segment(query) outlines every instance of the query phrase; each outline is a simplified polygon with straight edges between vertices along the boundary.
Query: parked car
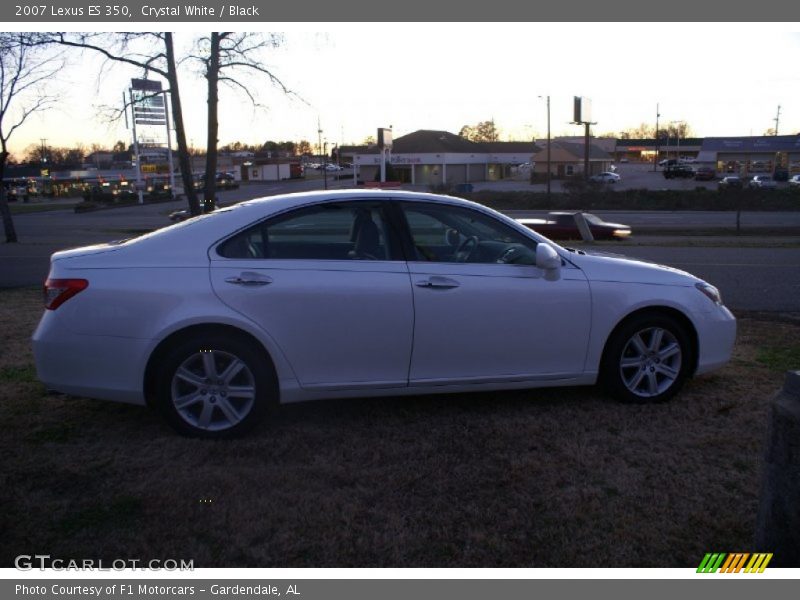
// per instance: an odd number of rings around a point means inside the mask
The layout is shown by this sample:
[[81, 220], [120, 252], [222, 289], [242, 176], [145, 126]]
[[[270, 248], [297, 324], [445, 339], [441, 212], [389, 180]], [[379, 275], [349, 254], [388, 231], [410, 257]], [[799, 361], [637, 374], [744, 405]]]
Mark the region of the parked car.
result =
[[718, 369], [731, 358], [736, 322], [713, 286], [685, 272], [640, 261], [565, 249], [488, 207], [452, 197], [398, 191], [342, 190], [283, 195], [244, 202], [130, 240], [56, 252], [51, 258], [44, 313], [32, 339], [38, 376], [48, 389], [85, 397], [154, 405], [179, 433], [204, 437], [223, 437], [242, 433], [268, 414], [270, 406], [311, 399], [408, 395], [602, 383], [622, 402], [659, 402], [676, 395], [688, 377]]
[[713, 168], [707, 167], [698, 167], [694, 172], [694, 180], [714, 180], [716, 177], [716, 172]]
[[776, 182], [783, 182], [788, 181], [789, 177], [789, 172], [785, 169], [776, 169], [773, 173], [773, 177]]
[[658, 166], [664, 167], [678, 164], [680, 160], [676, 159], [664, 159], [658, 162]]
[[[239, 183], [236, 180], [233, 174], [218, 172], [215, 176], [215, 188], [220, 190], [235, 189], [239, 187]], [[205, 174], [201, 174], [195, 183], [195, 188], [202, 189], [205, 185]]]
[[613, 184], [621, 181], [621, 176], [611, 171], [601, 173], [590, 176], [590, 181], [597, 183]]
[[[517, 219], [518, 222], [551, 239], [563, 240], [568, 239], [583, 239], [576, 221], [576, 212], [549, 212], [546, 219], [537, 219], [527, 218]], [[599, 240], [620, 240], [627, 239], [631, 234], [630, 226], [622, 224], [605, 222], [599, 217], [590, 213], [581, 213], [585, 219], [594, 239]]]
[[776, 189], [777, 185], [775, 181], [771, 176], [767, 175], [755, 175], [748, 183], [748, 187], [756, 189]]
[[736, 176], [724, 176], [718, 183], [718, 187], [720, 190], [731, 189], [740, 189], [743, 187], [743, 183], [740, 177]]
[[[191, 217], [190, 213], [188, 209], [179, 209], [169, 213], [168, 217], [171, 221], [178, 222], [183, 221]], [[216, 207], [210, 210], [218, 210], [229, 205], [217, 203]]]
[[795, 189], [800, 189], [800, 174], [791, 177], [788, 181], [789, 187]]
[[690, 166], [681, 164], [676, 164], [674, 165], [670, 165], [664, 168], [663, 174], [666, 179], [675, 178], [690, 178], [694, 177], [694, 170]]

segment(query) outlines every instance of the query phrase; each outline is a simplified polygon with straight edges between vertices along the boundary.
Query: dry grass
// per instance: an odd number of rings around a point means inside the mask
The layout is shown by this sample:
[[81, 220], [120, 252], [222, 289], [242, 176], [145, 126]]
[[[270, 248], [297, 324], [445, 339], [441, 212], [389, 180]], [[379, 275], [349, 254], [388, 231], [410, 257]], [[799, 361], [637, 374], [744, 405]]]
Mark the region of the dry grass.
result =
[[44, 553], [67, 558], [193, 558], [196, 566], [369, 566], [480, 567], [695, 566], [706, 552], [751, 549], [759, 482], [759, 465], [769, 399], [782, 383], [782, 373], [768, 356], [782, 348], [798, 347], [800, 324], [742, 317], [735, 359], [723, 371], [691, 381], [685, 392], [667, 405], [623, 406], [606, 399], [593, 389], [558, 389], [508, 393], [323, 402], [283, 407], [272, 421], [244, 440], [213, 443], [179, 438], [147, 409], [67, 397], [47, 396], [35, 378], [28, 340], [42, 309], [36, 291], [0, 291], [0, 413], [2, 420], [0, 487], [0, 564], [8, 567], [16, 554]]

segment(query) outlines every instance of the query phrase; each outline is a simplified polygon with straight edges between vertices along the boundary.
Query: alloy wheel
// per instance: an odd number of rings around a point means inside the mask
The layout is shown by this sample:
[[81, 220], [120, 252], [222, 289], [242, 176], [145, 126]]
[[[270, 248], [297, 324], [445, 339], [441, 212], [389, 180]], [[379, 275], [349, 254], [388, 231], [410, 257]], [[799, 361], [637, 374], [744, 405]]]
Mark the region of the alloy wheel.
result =
[[619, 370], [622, 381], [628, 391], [641, 398], [648, 398], [660, 395], [669, 389], [677, 380], [681, 371], [682, 357], [681, 345], [675, 335], [667, 329], [659, 327], [651, 327], [634, 333], [625, 344], [620, 359]]
[[199, 429], [209, 431], [222, 431], [233, 427], [245, 419], [252, 409], [256, 398], [256, 386], [254, 374], [242, 359], [231, 353], [218, 350], [202, 350], [191, 355], [182, 362], [173, 374], [171, 382], [171, 401], [179, 416], [188, 424]]

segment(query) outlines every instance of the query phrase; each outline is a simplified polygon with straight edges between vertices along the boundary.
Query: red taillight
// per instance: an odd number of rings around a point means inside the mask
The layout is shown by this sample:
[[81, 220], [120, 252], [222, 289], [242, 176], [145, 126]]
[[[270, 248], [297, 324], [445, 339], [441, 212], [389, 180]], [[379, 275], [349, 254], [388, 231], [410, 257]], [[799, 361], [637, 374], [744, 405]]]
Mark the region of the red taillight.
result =
[[45, 308], [48, 310], [55, 310], [66, 301], [80, 292], [87, 288], [89, 284], [88, 280], [82, 279], [47, 279], [44, 285]]

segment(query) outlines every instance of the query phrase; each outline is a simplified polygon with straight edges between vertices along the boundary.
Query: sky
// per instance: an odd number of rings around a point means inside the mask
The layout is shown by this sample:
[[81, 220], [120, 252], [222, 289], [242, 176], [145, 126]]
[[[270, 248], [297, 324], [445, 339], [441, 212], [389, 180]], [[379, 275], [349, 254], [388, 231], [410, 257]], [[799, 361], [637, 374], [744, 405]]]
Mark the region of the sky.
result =
[[[392, 127], [395, 137], [423, 128], [458, 132], [462, 126], [493, 119], [503, 139], [545, 138], [547, 113], [545, 97], [550, 96], [552, 135], [580, 135], [583, 128], [571, 124], [573, 95], [591, 98], [595, 134], [619, 131], [646, 122], [654, 126], [658, 104], [661, 124], [685, 120], [697, 136], [761, 135], [773, 125], [777, 110], [781, 105], [779, 133], [800, 133], [800, 24], [678, 24], [402, 23], [318, 24], [273, 24], [269, 31], [282, 33], [283, 43], [263, 56], [264, 64], [297, 96], [288, 96], [262, 78], [248, 76], [244, 79], [263, 107], [255, 108], [241, 92], [222, 88], [220, 108], [220, 142], [262, 143], [267, 140], [317, 141], [318, 119], [328, 145], [358, 143], [381, 127]], [[10, 149], [16, 155], [45, 138], [50, 146], [107, 145], [132, 138], [123, 122], [108, 123], [103, 106], [120, 106], [131, 77], [142, 75], [133, 68], [118, 65], [103, 69], [103, 62], [96, 54], [68, 52], [68, 63], [51, 86], [61, 97], [58, 107], [34, 116], [11, 138]], [[180, 84], [190, 145], [205, 146], [206, 85], [196, 66], [186, 62], [180, 68]], [[196, 25], [176, 25], [175, 39], [180, 53], [186, 53], [200, 34]]]

